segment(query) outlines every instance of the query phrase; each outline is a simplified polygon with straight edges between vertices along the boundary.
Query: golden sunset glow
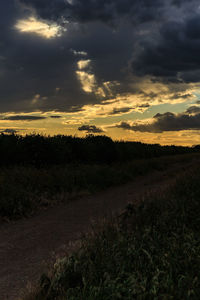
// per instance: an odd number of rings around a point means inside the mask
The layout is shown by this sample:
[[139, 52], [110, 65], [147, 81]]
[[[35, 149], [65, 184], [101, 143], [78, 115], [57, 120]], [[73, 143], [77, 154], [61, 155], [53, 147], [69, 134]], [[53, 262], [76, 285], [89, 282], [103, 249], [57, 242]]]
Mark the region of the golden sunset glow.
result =
[[[167, 144], [191, 144], [199, 140], [200, 120], [200, 65], [197, 53], [199, 53], [199, 37], [194, 29], [200, 25], [195, 17], [191, 23], [189, 19], [195, 16], [199, 8], [195, 6], [196, 0], [192, 0], [186, 4], [184, 0], [178, 9], [177, 3], [182, 1], [162, 2], [159, 7], [152, 0], [152, 8], [149, 12], [148, 0], [141, 3], [136, 1], [128, 1], [127, 16], [122, 12], [116, 1], [110, 0], [109, 13], [104, 1], [98, 1], [98, 13], [92, 0], [82, 5], [80, 1], [67, 0], [63, 1], [49, 1], [19, 0], [11, 13], [10, 6], [4, 1], [2, 13], [6, 7], [8, 11], [8, 29], [3, 36], [2, 43], [5, 47], [0, 48], [0, 77], [2, 85], [0, 125], [11, 133], [12, 128], [22, 134], [33, 131], [50, 134], [55, 133], [74, 134], [82, 136], [87, 135], [87, 127], [90, 133], [108, 135], [114, 139], [134, 140]], [[146, 19], [147, 10], [151, 17]], [[10, 43], [5, 39], [9, 36]], [[159, 12], [160, 19], [156, 18]], [[135, 22], [133, 27], [133, 18]]]
[[61, 35], [61, 27], [55, 23], [49, 23], [39, 20], [34, 17], [30, 17], [30, 18], [22, 20], [19, 20], [15, 26], [16, 29], [23, 33], [34, 33], [44, 38], [49, 39], [53, 38], [58, 37]]
[[82, 87], [83, 90], [88, 93], [92, 93], [93, 89], [94, 91], [95, 85], [95, 78], [94, 74], [90, 74], [84, 71], [77, 71], [76, 73], [81, 83]]
[[78, 69], [81, 70], [86, 68], [90, 65], [91, 61], [92, 60], [87, 59], [89, 60], [82, 60], [78, 61], [77, 66], [78, 64]]

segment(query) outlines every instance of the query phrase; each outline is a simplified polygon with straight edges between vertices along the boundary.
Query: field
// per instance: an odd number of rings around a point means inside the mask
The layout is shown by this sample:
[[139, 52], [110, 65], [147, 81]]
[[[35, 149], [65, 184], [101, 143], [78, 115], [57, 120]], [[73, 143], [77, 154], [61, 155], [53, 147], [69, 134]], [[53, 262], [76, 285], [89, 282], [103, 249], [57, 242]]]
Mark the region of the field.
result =
[[183, 154], [185, 155], [172, 156], [156, 158], [135, 160], [128, 162], [108, 164], [73, 164], [42, 167], [38, 168], [34, 166], [24, 166], [4, 167], [0, 169], [0, 217], [3, 219], [15, 219], [31, 215], [35, 213], [39, 209], [58, 204], [64, 201], [70, 201], [75, 198], [92, 193], [117, 185], [132, 181], [139, 176], [145, 175], [156, 170], [165, 170], [177, 163], [191, 161], [200, 155], [197, 154]]
[[63, 136], [48, 137], [37, 135], [31, 135], [23, 137], [15, 135], [8, 135], [0, 134], [0, 154], [3, 158], [0, 163], [0, 218], [4, 220], [15, 219], [34, 214], [38, 209], [57, 204], [64, 201], [68, 201], [80, 196], [93, 193], [107, 188], [111, 186], [122, 184], [133, 180], [138, 176], [144, 175], [156, 170], [164, 170], [175, 163], [183, 161], [189, 161], [199, 156], [199, 152], [198, 147], [191, 148], [170, 146], [150, 145], [139, 143], [123, 142], [114, 142], [109, 138], [105, 136], [89, 136], [85, 139]]
[[72, 254], [57, 261], [48, 273], [42, 275], [39, 286], [23, 299], [27, 300], [62, 299], [74, 300], [81, 299], [86, 300], [149, 299], [199, 299], [200, 289], [200, 239], [199, 235], [200, 223], [199, 213], [200, 207], [200, 172], [197, 166], [179, 177], [176, 182], [167, 192], [148, 196], [136, 207], [130, 203], [120, 216], [99, 226], [94, 228], [93, 233], [83, 239], [80, 249]]
[[[199, 299], [200, 289], [199, 279], [200, 273], [200, 244], [199, 231], [200, 220], [199, 216], [200, 202], [200, 174], [198, 166], [200, 160], [199, 147], [185, 147], [165, 146], [126, 142], [114, 142], [106, 136], [89, 136], [83, 139], [74, 137], [60, 136], [51, 137], [35, 135], [27, 136], [8, 135], [0, 134], [0, 155], [5, 158], [0, 162], [0, 208], [1, 228], [0, 235], [3, 241], [0, 248], [2, 258], [0, 262], [1, 272], [0, 276], [5, 287], [0, 287], [0, 292], [16, 298], [27, 279], [32, 278], [30, 272], [41, 274], [42, 262], [50, 257], [50, 244], [60, 247], [72, 239], [65, 240], [67, 232], [71, 225], [71, 237], [77, 234], [77, 222], [83, 215], [73, 219], [78, 206], [85, 214], [79, 230], [94, 216], [94, 208], [100, 210], [98, 195], [106, 195], [106, 201], [100, 197], [101, 202], [113, 209], [119, 204], [124, 207], [124, 192], [110, 199], [108, 188], [112, 187], [116, 194], [117, 188], [132, 187], [127, 192], [128, 196], [140, 194], [140, 200], [132, 198], [125, 210], [119, 215], [94, 226], [91, 232], [83, 237], [80, 246], [74, 251], [65, 253], [43, 273], [35, 287], [26, 292], [23, 300], [80, 300], [183, 299]], [[146, 194], [152, 184], [156, 187], [155, 192]], [[26, 266], [34, 261], [33, 269]], [[144, 186], [150, 178], [150, 186]], [[157, 188], [160, 182], [164, 189]], [[90, 216], [89, 209], [93, 212]]]

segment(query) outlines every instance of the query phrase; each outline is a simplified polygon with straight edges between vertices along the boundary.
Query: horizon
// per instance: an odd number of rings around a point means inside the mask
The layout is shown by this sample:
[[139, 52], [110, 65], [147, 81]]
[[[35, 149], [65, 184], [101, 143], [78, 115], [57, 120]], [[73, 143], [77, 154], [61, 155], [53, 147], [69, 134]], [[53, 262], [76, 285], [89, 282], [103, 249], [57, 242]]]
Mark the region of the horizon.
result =
[[183, 147], [190, 148], [199, 147], [200, 144], [186, 145], [165, 144], [153, 143], [148, 142], [144, 142], [137, 140], [131, 140], [115, 139], [105, 134], [97, 134], [89, 133], [83, 136], [75, 134], [76, 135], [68, 134], [61, 134], [63, 133], [56, 134], [44, 133], [36, 132], [32, 132], [21, 134], [23, 133], [14, 132], [14, 130], [9, 131], [9, 129], [6, 131], [0, 132], [0, 135], [7, 136], [12, 136], [12, 135], [20, 137], [33, 137], [38, 136], [46, 138], [52, 138], [61, 136], [62, 137], [70, 137], [74, 139], [85, 139], [91, 137], [106, 137], [112, 140], [112, 142], [117, 143], [134, 143], [139, 144], [158, 146], [156, 145], [163, 147], [167, 146], [172, 147]]

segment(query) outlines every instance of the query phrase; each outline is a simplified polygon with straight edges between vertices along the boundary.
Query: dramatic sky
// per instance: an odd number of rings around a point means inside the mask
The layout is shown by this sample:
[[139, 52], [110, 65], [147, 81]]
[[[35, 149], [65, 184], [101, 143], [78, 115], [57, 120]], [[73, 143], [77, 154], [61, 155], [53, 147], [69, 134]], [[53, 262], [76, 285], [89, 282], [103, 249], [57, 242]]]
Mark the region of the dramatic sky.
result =
[[89, 133], [98, 134], [105, 134], [115, 139], [120, 139], [164, 144], [193, 145], [200, 143], [200, 2], [196, 0], [57, 0], [9, 0], [0, 2], [0, 132], [16, 132], [21, 134], [37, 132], [44, 134], [69, 134], [83, 136]]

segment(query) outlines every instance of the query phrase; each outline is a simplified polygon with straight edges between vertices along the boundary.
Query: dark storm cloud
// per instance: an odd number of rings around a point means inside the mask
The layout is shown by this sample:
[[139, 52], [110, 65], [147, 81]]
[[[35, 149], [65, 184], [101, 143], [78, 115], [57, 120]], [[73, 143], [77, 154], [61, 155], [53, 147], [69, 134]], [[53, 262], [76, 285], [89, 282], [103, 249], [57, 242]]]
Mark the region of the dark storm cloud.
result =
[[[46, 111], [50, 110], [71, 111], [71, 107], [75, 104], [83, 105], [85, 103], [92, 102], [92, 95], [86, 95], [81, 89], [80, 84], [77, 79], [75, 73], [76, 68], [75, 66], [76, 62], [73, 58], [73, 54], [66, 49], [62, 50], [62, 46], [66, 41], [61, 39], [54, 42], [48, 41], [35, 36], [27, 36], [17, 35], [18, 39], [10, 34], [8, 44], [0, 46], [0, 54], [6, 57], [5, 61], [0, 62], [0, 109], [2, 112], [11, 111], [30, 111], [39, 110]], [[37, 93], [42, 98], [36, 102], [32, 101]], [[43, 100], [44, 96], [48, 100]], [[57, 86], [60, 90], [56, 91]]]
[[[3, 112], [13, 111], [17, 112], [44, 111], [49, 111], [53, 110], [69, 112], [74, 112], [81, 111], [81, 107], [86, 104], [90, 104], [101, 101], [92, 93], [85, 93], [82, 89], [81, 84], [76, 76], [77, 62], [81, 58], [74, 55], [71, 49], [76, 49], [76, 51], [89, 53], [89, 59], [95, 61], [94, 72], [97, 82], [101, 85], [103, 81], [121, 80], [124, 76], [120, 70], [127, 64], [127, 57], [131, 57], [131, 41], [129, 37], [130, 33], [122, 29], [117, 33], [113, 33], [111, 29], [95, 24], [88, 28], [85, 34], [82, 30], [70, 28], [63, 36], [53, 40], [46, 40], [36, 35], [30, 34], [21, 34], [14, 30], [14, 26], [19, 18], [25, 18], [29, 12], [15, 11], [15, 17], [13, 13], [14, 4], [10, 6], [5, 4], [7, 8], [7, 15], [4, 19], [1, 32], [0, 57], [5, 58], [0, 61], [0, 111]], [[34, 2], [39, 6], [43, 4], [48, 4], [46, 9], [49, 9], [49, 3], [40, 1]], [[4, 12], [4, 5], [0, 2], [0, 12]], [[35, 95], [40, 95], [40, 99], [33, 102]]]
[[153, 19], [154, 20], [160, 16], [158, 13], [163, 6], [163, 1], [161, 0], [96, 0], [76, 0], [72, 1], [58, 0], [49, 0], [48, 2], [45, 0], [21, 0], [19, 1], [29, 7], [33, 7], [41, 18], [55, 20], [62, 20], [63, 17], [70, 21], [87, 22], [96, 21], [98, 20], [106, 23], [110, 23], [120, 17], [129, 17], [135, 22], [145, 22]]
[[[76, 112], [81, 111], [81, 107], [86, 104], [100, 103], [101, 99], [93, 93], [85, 93], [82, 89], [81, 84], [76, 75], [77, 61], [82, 58], [75, 53], [87, 53], [87, 59], [91, 59], [91, 68], [90, 72], [94, 74], [98, 85], [102, 86], [105, 81], [121, 83], [112, 87], [112, 97], [124, 93], [137, 93], [138, 89], [130, 84], [130, 68], [133, 74], [141, 76], [149, 75], [167, 81], [179, 82], [183, 80], [187, 82], [200, 82], [200, 66], [199, 49], [200, 51], [198, 1], [133, 0], [76, 0], [72, 1], [62, 0], [18, 0], [0, 1], [0, 112], [14, 112], [51, 111]], [[14, 27], [18, 20], [28, 19], [33, 14], [41, 21], [54, 21], [62, 26], [66, 26], [67, 30], [62, 36], [51, 40], [47, 40], [35, 34], [26, 33], [21, 35]], [[116, 108], [112, 114], [118, 113]], [[105, 98], [110, 98], [109, 92]], [[132, 56], [132, 65], [129, 69]]]
[[172, 131], [193, 130], [199, 130], [200, 128], [200, 108], [198, 107], [193, 106], [189, 108], [183, 113], [177, 114], [176, 114], [169, 112], [162, 114], [159, 113], [154, 116], [154, 121], [151, 123], [142, 124], [136, 123], [132, 125], [126, 122], [123, 122], [115, 127], [120, 128], [126, 130], [137, 131], [141, 132], [160, 133], [167, 131]]
[[18, 115], [13, 115], [15, 116], [4, 117], [3, 120], [18, 121], [36, 121], [46, 119], [46, 117], [38, 116], [34, 116]]
[[79, 131], [86, 131], [88, 133], [103, 133], [104, 131], [100, 128], [99, 128], [94, 125], [84, 125], [78, 128]]
[[140, 50], [138, 52], [135, 56], [132, 63], [133, 72], [139, 76], [150, 75], [159, 78], [176, 82], [181, 81], [192, 82], [196, 82], [200, 80], [200, 57], [198, 54], [200, 50], [200, 13], [195, 14], [194, 12], [193, 16], [179, 22], [175, 21], [166, 22], [161, 26], [156, 40], [140, 40], [138, 45]]

